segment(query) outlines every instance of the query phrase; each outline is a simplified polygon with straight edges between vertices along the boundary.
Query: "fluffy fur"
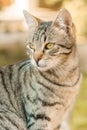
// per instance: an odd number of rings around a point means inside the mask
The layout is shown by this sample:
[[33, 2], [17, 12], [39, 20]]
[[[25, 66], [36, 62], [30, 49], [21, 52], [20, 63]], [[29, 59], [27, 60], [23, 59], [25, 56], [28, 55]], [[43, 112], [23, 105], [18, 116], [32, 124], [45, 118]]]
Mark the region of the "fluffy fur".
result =
[[78, 56], [76, 48], [75, 32], [75, 28], [70, 14], [66, 9], [61, 9], [56, 18], [52, 23], [52, 21], [46, 22], [42, 22], [28, 13], [28, 12], [24, 11], [25, 18], [29, 28], [29, 34], [28, 39], [26, 44], [27, 52], [30, 58], [28, 60], [12, 65], [2, 68], [0, 68], [0, 130], [68, 130], [68, 123], [67, 125], [68, 116], [73, 105], [77, 94], [79, 91], [81, 80], [81, 76], [78, 65]]

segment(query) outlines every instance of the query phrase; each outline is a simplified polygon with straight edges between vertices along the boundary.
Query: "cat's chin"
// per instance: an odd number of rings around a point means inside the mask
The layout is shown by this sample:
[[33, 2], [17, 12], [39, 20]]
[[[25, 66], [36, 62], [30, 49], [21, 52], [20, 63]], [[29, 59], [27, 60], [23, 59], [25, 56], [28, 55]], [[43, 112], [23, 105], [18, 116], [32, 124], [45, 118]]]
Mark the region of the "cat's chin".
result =
[[49, 66], [43, 61], [39, 62], [38, 61], [37, 68], [41, 71], [46, 71], [51, 68], [49, 67], [51, 66]]
[[35, 68], [36, 68], [41, 71], [46, 71], [52, 68], [50, 67], [52, 66], [49, 66], [43, 61], [38, 62], [37, 64], [33, 58], [31, 61]]
[[32, 59], [31, 61], [35, 68], [36, 68], [41, 71], [46, 71], [47, 69], [47, 68], [46, 64], [39, 62], [38, 65], [35, 61], [35, 60]]
[[50, 69], [52, 68], [48, 68], [50, 67], [46, 65], [40, 66], [37, 65], [38, 70], [42, 71], [46, 71]]
[[44, 64], [38, 64], [37, 67], [40, 71], [46, 71], [47, 70], [47, 66]]
[[46, 67], [46, 62], [43, 60], [39, 60], [37, 64], [37, 66], [42, 68]]
[[49, 69], [45, 66], [46, 67], [41, 67], [37, 66], [38, 70], [43, 71], [47, 71]]

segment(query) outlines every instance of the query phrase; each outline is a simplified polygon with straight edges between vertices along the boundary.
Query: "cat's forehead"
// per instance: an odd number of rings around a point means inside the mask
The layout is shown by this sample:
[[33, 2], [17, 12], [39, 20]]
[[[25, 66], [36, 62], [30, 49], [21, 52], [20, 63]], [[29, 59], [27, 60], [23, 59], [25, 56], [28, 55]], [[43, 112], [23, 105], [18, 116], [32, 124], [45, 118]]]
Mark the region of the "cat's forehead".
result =
[[49, 22], [44, 22], [39, 25], [35, 31], [33, 35], [32, 39], [31, 43], [32, 42], [38, 45], [38, 46], [43, 44], [46, 43], [52, 42], [55, 43], [56, 41], [60, 41], [64, 36], [65, 38], [64, 34], [65, 36], [64, 30], [60, 30], [58, 27], [56, 28], [55, 29], [53, 25], [52, 27], [52, 22], [51, 21]]
[[38, 30], [37, 31], [41, 29], [42, 30], [46, 29], [47, 27], [51, 26], [52, 22], [53, 21], [48, 21], [50, 22], [43, 22], [38, 26]]
[[33, 36], [33, 40], [36, 41], [45, 41], [46, 39], [46, 35], [47, 31], [51, 25], [53, 23], [51, 22], [44, 22], [40, 24], [36, 30]]

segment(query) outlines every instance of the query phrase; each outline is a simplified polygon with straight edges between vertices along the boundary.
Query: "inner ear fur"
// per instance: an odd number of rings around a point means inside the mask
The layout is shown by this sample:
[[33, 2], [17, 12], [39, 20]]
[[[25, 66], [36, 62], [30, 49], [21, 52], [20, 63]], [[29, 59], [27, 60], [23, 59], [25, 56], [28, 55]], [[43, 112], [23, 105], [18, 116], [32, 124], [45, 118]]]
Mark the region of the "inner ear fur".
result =
[[27, 24], [29, 28], [29, 30], [33, 30], [43, 21], [41, 20], [38, 18], [37, 18], [29, 13], [25, 10], [23, 10], [23, 13]]
[[70, 14], [67, 9], [61, 9], [58, 14], [54, 22], [53, 21], [53, 26], [57, 25], [56, 26], [58, 25], [59, 26], [70, 26], [71, 28], [72, 24], [72, 18]]

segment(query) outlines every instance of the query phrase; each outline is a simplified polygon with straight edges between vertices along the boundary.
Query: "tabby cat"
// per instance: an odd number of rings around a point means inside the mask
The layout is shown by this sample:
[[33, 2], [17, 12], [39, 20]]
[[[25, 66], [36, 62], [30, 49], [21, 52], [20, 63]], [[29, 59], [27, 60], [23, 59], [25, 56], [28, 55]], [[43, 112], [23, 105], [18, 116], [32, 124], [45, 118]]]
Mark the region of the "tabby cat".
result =
[[70, 112], [76, 96], [79, 90], [81, 81], [81, 76], [78, 65], [78, 55], [76, 50], [75, 37], [75, 27], [73, 23], [72, 24], [72, 19], [69, 13], [65, 8], [59, 11], [55, 21], [44, 22], [36, 18], [31, 15], [26, 11], [24, 11], [24, 15], [29, 28], [29, 35], [26, 46], [27, 52], [29, 55], [29, 59], [18, 63], [13, 65], [10, 65], [0, 68], [0, 130], [68, 130], [67, 123], [67, 119], [69, 111]]

